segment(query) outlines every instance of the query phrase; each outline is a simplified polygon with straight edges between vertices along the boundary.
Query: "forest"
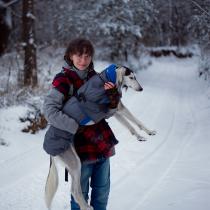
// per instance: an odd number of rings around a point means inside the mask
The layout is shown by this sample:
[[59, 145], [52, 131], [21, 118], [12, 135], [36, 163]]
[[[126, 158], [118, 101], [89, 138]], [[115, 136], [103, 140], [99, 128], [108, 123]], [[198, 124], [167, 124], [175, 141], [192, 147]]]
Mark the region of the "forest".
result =
[[[86, 1], [78, 0], [62, 0], [64, 1], [52, 0], [39, 1], [33, 0], [0, 0], [0, 56], [1, 69], [7, 76], [1, 86], [0, 94], [3, 95], [8, 92], [9, 87], [8, 78], [12, 71], [16, 71], [16, 79], [15, 83], [20, 87], [36, 87], [40, 82], [37, 75], [40, 70], [39, 68], [40, 58], [48, 47], [52, 47], [52, 51], [55, 51], [55, 56], [51, 51], [51, 57], [56, 56], [56, 50], [60, 48], [65, 48], [70, 40], [76, 37], [84, 37], [89, 38], [97, 49], [95, 57], [97, 59], [120, 63], [132, 63], [131, 58], [140, 58], [145, 55], [145, 51], [153, 56], [169, 55], [171, 54], [179, 57], [186, 56], [191, 56], [195, 53], [192, 49], [196, 48], [196, 54], [200, 57], [199, 75], [207, 79], [210, 73], [210, 62], [209, 58], [210, 44], [210, 0], [166, 0], [168, 1], [160, 0], [90, 0]], [[181, 52], [183, 47], [187, 49], [184, 56]]]

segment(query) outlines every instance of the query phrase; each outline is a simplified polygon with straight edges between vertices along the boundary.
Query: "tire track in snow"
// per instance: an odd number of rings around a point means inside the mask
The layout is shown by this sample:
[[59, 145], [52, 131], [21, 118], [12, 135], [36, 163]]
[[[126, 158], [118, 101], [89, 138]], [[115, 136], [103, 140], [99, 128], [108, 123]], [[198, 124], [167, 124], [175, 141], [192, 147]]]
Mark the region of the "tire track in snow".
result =
[[[175, 109], [171, 114], [170, 119], [170, 123], [164, 136], [164, 137], [153, 150], [148, 153], [141, 159], [137, 161], [133, 167], [122, 176], [116, 182], [112, 184], [112, 196], [110, 200], [116, 200], [119, 195], [119, 193], [126, 193], [127, 198], [127, 203], [123, 203], [126, 201], [122, 201], [122, 203], [113, 203], [109, 202], [112, 204], [111, 209], [117, 209], [121, 207], [119, 206], [123, 206], [123, 210], [128, 208], [132, 205], [132, 210], [134, 206], [133, 206], [136, 202], [135, 198], [138, 197], [141, 199], [142, 195], [146, 195], [149, 190], [150, 190], [151, 186], [146, 186], [145, 188], [145, 184], [141, 184], [141, 177], [148, 177], [151, 175], [147, 174], [145, 176], [145, 167], [149, 167], [148, 171], [151, 171], [150, 161], [152, 161], [154, 157], [161, 149], [167, 142], [171, 134], [175, 121]], [[134, 190], [134, 193], [132, 187], [133, 188], [138, 188], [139, 190], [139, 196], [135, 194], [136, 195], [133, 194], [138, 190]], [[162, 114], [163, 110], [160, 111], [160, 117]], [[154, 175], [154, 179], [156, 179], [157, 178], [155, 173]], [[136, 178], [139, 177], [139, 179]], [[146, 184], [149, 185], [151, 184]], [[125, 191], [126, 188], [126, 192]]]
[[[135, 173], [140, 175], [140, 177], [142, 173], [144, 177], [146, 175], [150, 176], [144, 171], [146, 170], [150, 172], [150, 165], [154, 165], [155, 161], [155, 155], [158, 159], [158, 157], [161, 153], [161, 148], [163, 155], [167, 151], [166, 149], [173, 145], [173, 132], [180, 129], [180, 123], [179, 119], [180, 117], [181, 111], [185, 111], [189, 109], [189, 101], [187, 104], [188, 108], [182, 109], [179, 106], [179, 104], [182, 100], [184, 95], [186, 97], [189, 91], [182, 87], [179, 91], [178, 97], [177, 97], [175, 109], [172, 114], [170, 118], [170, 126], [167, 127], [167, 131], [162, 141], [150, 152], [145, 155], [143, 159], [137, 162], [137, 164], [132, 168], [135, 169]], [[193, 113], [191, 108], [190, 110], [191, 116], [191, 124], [187, 125], [186, 130], [182, 131], [184, 136], [180, 145], [174, 144], [176, 147], [175, 153], [171, 157], [168, 155], [170, 159], [162, 163], [161, 167], [158, 171], [158, 174], [154, 174], [154, 176], [150, 181], [152, 180], [152, 184], [149, 182], [146, 187], [143, 185], [141, 189], [141, 184], [138, 183], [139, 180], [132, 181], [136, 185], [132, 187], [139, 187], [139, 191], [144, 188], [143, 196], [139, 195], [140, 199], [134, 209], [140, 209], [139, 207], [145, 201], [160, 184], [168, 174], [176, 162], [182, 152], [183, 152], [195, 130], [194, 128], [197, 126], [194, 119], [192, 116]], [[133, 171], [128, 172], [115, 183], [114, 188], [115, 191], [122, 191], [119, 189], [125, 188], [129, 191], [132, 190], [128, 184], [126, 186], [126, 182], [131, 182], [127, 177], [132, 177]], [[132, 204], [137, 203], [132, 198], [130, 194], [127, 199], [129, 200], [129, 204], [127, 204], [127, 208]], [[133, 195], [134, 198], [138, 197], [137, 195]], [[126, 209], [126, 204], [122, 206]], [[134, 174], [134, 178], [139, 176], [135, 175]], [[160, 113], [164, 111], [163, 108]]]
[[[142, 108], [141, 109], [140, 107], [141, 111], [140, 117], [137, 116], [140, 120], [144, 122], [144, 120], [142, 120], [142, 116], [144, 119], [146, 115], [149, 119], [148, 114], [151, 114], [151, 110], [156, 110], [152, 114], [152, 118], [150, 118], [151, 123], [156, 124], [156, 120], [162, 116], [163, 116], [163, 109], [161, 109], [157, 110], [156, 109], [156, 107], [163, 107], [164, 102], [165, 100], [163, 99], [167, 98], [167, 93], [166, 89], [162, 90], [161, 91], [161, 97], [162, 99], [160, 101], [160, 92], [156, 92], [158, 93], [153, 95], [147, 94], [147, 98], [140, 99], [138, 100], [143, 100], [143, 104], [147, 103], [147, 106]], [[142, 161], [144, 161], [150, 158], [151, 158], [152, 154], [153, 154], [159, 150], [166, 140], [168, 135], [170, 134], [167, 131], [166, 136], [167, 137], [162, 138], [161, 142], [158, 142], [157, 146], [155, 148], [142, 158], [142, 155], [140, 159], [132, 168], [135, 168], [138, 163], [138, 168], [142, 163]], [[125, 170], [116, 181], [113, 181], [112, 184], [115, 188], [118, 184], [128, 176], [129, 176], [130, 172]], [[155, 136], [150, 136], [150, 137], [143, 131], [142, 131], [138, 128], [137, 127], [138, 132], [139, 130], [141, 135], [141, 132], [143, 137], [144, 135], [148, 140], [148, 142], [151, 141], [155, 141]], [[150, 83], [152, 83], [152, 84], [156, 81], [158, 81], [158, 76], [157, 74], [153, 74], [151, 75], [150, 76]], [[174, 113], [172, 112], [170, 123], [170, 128], [173, 126], [174, 118]], [[123, 103], [131, 110], [132, 110], [127, 103], [130, 103], [125, 100]], [[126, 148], [122, 147], [117, 149], [117, 152], [123, 151]], [[123, 140], [124, 136], [121, 131], [121, 136], [118, 138]], [[151, 86], [148, 91], [154, 92], [154, 90]], [[138, 145], [146, 143], [144, 142], [140, 142]], [[160, 135], [157, 129], [157, 136]], [[135, 142], [136, 141], [135, 137], [133, 137]], [[124, 140], [127, 142], [128, 140], [129, 139]], [[128, 130], [127, 132], [129, 133], [128, 135], [130, 135]], [[169, 132], [171, 130], [169, 129], [168, 129]], [[134, 102], [131, 100], [130, 100], [130, 101]], [[146, 127], [148, 127], [147, 124]], [[120, 166], [123, 167], [123, 166], [124, 165]], [[152, 138], [150, 139], [147, 138]]]
[[[141, 169], [144, 167], [144, 166], [148, 164], [148, 163], [153, 157], [164, 145], [167, 141], [168, 140], [173, 128], [175, 119], [175, 112], [172, 112], [170, 118], [170, 123], [168, 127], [167, 131], [161, 141], [148, 153], [139, 160], [137, 161], [136, 162], [130, 170], [131, 171], [126, 171], [126, 173], [122, 176], [115, 182], [113, 182], [113, 189], [115, 190], [119, 190], [117, 189], [121, 188], [121, 184], [125, 181], [127, 177], [132, 176], [132, 170], [134, 170], [137, 166], [139, 171]], [[162, 113], [161, 110], [159, 114], [161, 117]]]
[[[140, 158], [138, 162], [137, 160], [135, 166], [134, 164], [130, 171], [127, 171], [123, 174], [125, 175], [120, 176], [120, 178], [114, 182], [113, 183], [113, 188], [117, 189], [120, 185], [120, 183], [128, 177], [132, 172], [131, 170], [137, 167], [140, 168], [144, 167], [145, 163], [146, 165], [148, 161], [153, 158], [153, 155], [159, 151], [164, 145], [166, 143], [169, 136], [171, 132], [174, 125], [175, 115], [175, 111], [173, 112], [168, 112], [171, 114], [170, 119], [170, 123], [168, 123], [167, 122], [168, 128], [161, 141], [149, 152], [142, 158]], [[157, 120], [163, 117], [165, 113], [165, 109], [161, 109], [161, 110], [156, 111], [153, 117]], [[145, 113], [147, 113], [151, 111], [151, 110], [155, 110], [155, 107], [157, 107], [157, 103], [150, 103], [147, 107]], [[160, 103], [158, 107], [164, 107], [162, 106], [164, 103], [164, 98], [168, 98], [167, 97], [167, 93], [165, 90], [162, 94], [162, 98], [163, 98], [159, 103]], [[158, 130], [156, 135], [159, 135]], [[156, 95], [156, 100], [158, 97], [158, 95]], [[153, 123], [156, 124], [158, 123]], [[155, 137], [150, 137], [153, 138]], [[151, 140], [154, 141], [156, 140]], [[142, 143], [144, 143], [143, 141]]]
[[169, 164], [165, 169], [162, 174], [153, 185], [149, 188], [148, 188], [143, 197], [141, 197], [140, 201], [138, 201], [134, 208], [134, 210], [139, 210], [144, 202], [148, 199], [155, 190], [158, 189], [164, 179], [167, 177], [174, 165], [176, 163], [180, 156], [189, 144], [192, 137], [195, 133], [197, 131], [197, 127], [198, 125], [196, 119], [195, 121], [194, 111], [193, 111], [191, 102], [189, 102], [189, 96], [192, 94], [190, 94], [192, 91], [190, 86], [188, 85], [189, 86], [184, 88], [187, 90], [185, 94], [184, 95], [184, 91], [182, 91], [180, 97], [179, 97], [182, 101], [185, 96], [188, 96], [185, 105], [186, 106], [185, 110], [189, 110], [189, 114], [188, 115], [190, 118], [190, 124], [188, 124], [186, 130], [185, 128], [186, 133], [185, 136], [174, 157]]
[[185, 137], [181, 145], [180, 144], [180, 149], [179, 149], [174, 157], [171, 161], [170, 163], [165, 169], [162, 174], [153, 185], [149, 188], [148, 188], [143, 197], [141, 197], [140, 202], [139, 200], [134, 208], [134, 210], [139, 210], [142, 205], [151, 195], [161, 184], [162, 182], [167, 176], [173, 167], [174, 165], [177, 161], [182, 153], [188, 145], [189, 141], [194, 134], [196, 130], [195, 127], [196, 127], [196, 123], [194, 121], [187, 129], [188, 133]]

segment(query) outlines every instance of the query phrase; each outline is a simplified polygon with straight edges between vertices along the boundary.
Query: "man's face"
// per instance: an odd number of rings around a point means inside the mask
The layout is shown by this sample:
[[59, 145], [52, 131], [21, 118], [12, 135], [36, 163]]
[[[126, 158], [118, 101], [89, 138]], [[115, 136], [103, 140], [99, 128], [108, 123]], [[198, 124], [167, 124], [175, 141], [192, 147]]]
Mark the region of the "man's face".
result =
[[72, 61], [74, 65], [77, 69], [82, 71], [83, 70], [87, 69], [91, 62], [92, 58], [90, 55], [84, 53], [82, 54], [74, 54], [71, 56], [70, 57], [70, 58]]

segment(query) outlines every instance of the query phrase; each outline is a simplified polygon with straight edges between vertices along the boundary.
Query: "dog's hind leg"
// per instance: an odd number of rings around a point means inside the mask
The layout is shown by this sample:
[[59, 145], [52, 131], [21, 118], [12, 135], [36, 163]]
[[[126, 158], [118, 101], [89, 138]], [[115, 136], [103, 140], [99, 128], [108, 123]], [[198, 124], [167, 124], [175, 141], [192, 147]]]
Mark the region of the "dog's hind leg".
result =
[[57, 190], [58, 184], [58, 174], [57, 169], [56, 167], [54, 158], [50, 156], [50, 166], [48, 176], [46, 181], [45, 190], [45, 202], [48, 209], [52, 208], [51, 207], [51, 204], [54, 196]]
[[120, 102], [118, 110], [119, 113], [132, 122], [137, 125], [140, 129], [145, 131], [148, 135], [155, 135], [156, 133], [156, 131], [152, 130], [150, 130], [144, 126], [142, 122], [140, 121], [135, 117], [133, 115], [123, 104], [124, 103]]
[[137, 132], [125, 118], [121, 115], [119, 114], [121, 113], [116, 112], [114, 116], [115, 116], [118, 121], [127, 128], [128, 128], [128, 129], [131, 133], [131, 134], [136, 136], [137, 140], [141, 141], [145, 141], [146, 139], [146, 138], [138, 134]]
[[79, 158], [77, 154], [73, 145], [71, 145], [70, 148], [63, 153], [59, 155], [59, 157], [65, 165], [68, 171], [71, 176], [72, 182], [71, 188], [71, 192], [75, 200], [78, 204], [79, 205], [81, 210], [93, 210], [93, 209], [85, 200], [83, 196], [80, 183], [81, 171], [81, 163]]

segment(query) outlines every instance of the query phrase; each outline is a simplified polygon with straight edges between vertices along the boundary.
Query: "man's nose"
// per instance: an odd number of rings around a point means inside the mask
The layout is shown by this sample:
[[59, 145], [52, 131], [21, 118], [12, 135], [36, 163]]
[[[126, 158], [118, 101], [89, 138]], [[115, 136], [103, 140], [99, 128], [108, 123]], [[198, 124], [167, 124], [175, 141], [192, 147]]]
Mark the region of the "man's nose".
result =
[[81, 59], [80, 57], [80, 62], [82, 63], [86, 63], [87, 59], [86, 61], [86, 58], [82, 57]]

